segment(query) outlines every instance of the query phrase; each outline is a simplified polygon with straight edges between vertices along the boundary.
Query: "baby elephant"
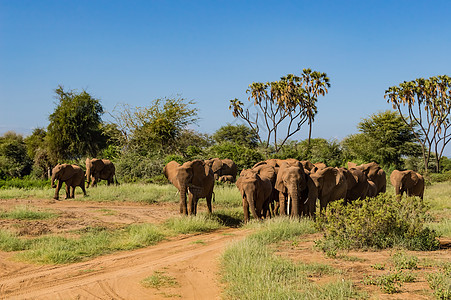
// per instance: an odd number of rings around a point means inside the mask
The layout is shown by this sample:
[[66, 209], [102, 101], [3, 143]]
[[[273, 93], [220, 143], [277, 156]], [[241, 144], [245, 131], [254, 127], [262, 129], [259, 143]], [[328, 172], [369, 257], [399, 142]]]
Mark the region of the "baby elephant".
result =
[[[66, 199], [70, 198], [74, 198], [75, 191], [75, 187], [78, 186], [81, 188], [86, 197], [85, 182], [85, 176], [83, 171], [80, 167], [76, 165], [62, 164], [57, 164], [52, 170], [52, 175], [51, 182], [52, 188], [56, 188], [55, 192], [54, 199], [59, 200], [59, 192], [62, 186], [63, 182], [66, 184]], [[55, 180], [58, 180], [58, 186], [55, 185]]]
[[234, 183], [235, 181], [235, 179], [233, 175], [222, 175], [224, 176], [220, 176], [218, 179], [219, 182], [230, 183]]
[[400, 198], [405, 191], [409, 197], [413, 196], [417, 196], [423, 199], [424, 191], [424, 179], [422, 175], [414, 171], [410, 170], [402, 171], [394, 170], [390, 176], [390, 180], [392, 184], [395, 189], [395, 194]]

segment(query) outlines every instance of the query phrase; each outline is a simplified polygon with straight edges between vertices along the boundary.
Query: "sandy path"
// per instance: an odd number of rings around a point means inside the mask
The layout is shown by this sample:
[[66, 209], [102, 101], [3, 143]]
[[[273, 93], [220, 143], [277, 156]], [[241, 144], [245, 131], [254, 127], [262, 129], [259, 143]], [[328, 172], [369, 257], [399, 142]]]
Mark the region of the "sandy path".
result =
[[[183, 299], [219, 299], [221, 288], [218, 278], [219, 256], [229, 242], [245, 237], [246, 231], [234, 229], [228, 229], [206, 234], [189, 236], [185, 238], [165, 242], [139, 250], [104, 256], [85, 262], [61, 266], [37, 266], [11, 262], [2, 265], [10, 270], [0, 277], [0, 299], [167, 299], [173, 297]], [[142, 279], [152, 275], [156, 271], [161, 271], [168, 276], [175, 277], [177, 284], [172, 287], [158, 289], [145, 287], [140, 283]], [[2, 256], [0, 260], [5, 263], [6, 257]]]

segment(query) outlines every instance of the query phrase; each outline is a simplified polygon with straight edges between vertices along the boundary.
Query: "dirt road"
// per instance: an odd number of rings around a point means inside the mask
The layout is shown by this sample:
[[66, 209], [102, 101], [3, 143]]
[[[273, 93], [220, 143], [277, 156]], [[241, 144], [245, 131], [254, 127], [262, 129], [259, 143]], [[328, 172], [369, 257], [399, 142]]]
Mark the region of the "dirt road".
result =
[[[219, 299], [221, 290], [218, 273], [219, 258], [226, 245], [245, 236], [246, 232], [241, 229], [226, 229], [211, 233], [181, 236], [138, 250], [117, 253], [100, 257], [84, 262], [66, 265], [36, 265], [13, 261], [10, 253], [0, 252], [0, 299], [166, 299], [170, 298], [191, 299]], [[44, 224], [48, 231], [62, 231], [92, 223], [112, 224], [145, 221], [158, 223], [177, 211], [176, 205], [152, 206], [72, 202], [68, 201], [54, 202], [34, 200], [29, 205], [57, 210], [66, 217], [59, 220], [57, 224]], [[153, 275], [155, 271], [176, 280], [172, 286], [157, 288], [146, 287], [140, 282], [145, 278]], [[30, 227], [43, 226], [43, 222], [29, 222]], [[104, 214], [115, 210], [116, 214]], [[0, 200], [3, 207], [8, 204]], [[2, 227], [7, 226], [4, 220]], [[16, 200], [16, 204], [24, 201]], [[9, 201], [8, 205], [14, 205]]]

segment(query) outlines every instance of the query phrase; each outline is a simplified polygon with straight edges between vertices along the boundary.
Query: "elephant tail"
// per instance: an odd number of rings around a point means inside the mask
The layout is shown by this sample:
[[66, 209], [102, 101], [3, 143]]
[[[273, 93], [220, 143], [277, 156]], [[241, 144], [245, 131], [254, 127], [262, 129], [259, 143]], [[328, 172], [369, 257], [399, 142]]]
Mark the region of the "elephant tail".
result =
[[216, 193], [212, 192], [213, 200], [214, 203], [215, 201], [215, 194]]
[[117, 180], [117, 176], [115, 175], [114, 174], [114, 179], [115, 185], [120, 185], [120, 184]]

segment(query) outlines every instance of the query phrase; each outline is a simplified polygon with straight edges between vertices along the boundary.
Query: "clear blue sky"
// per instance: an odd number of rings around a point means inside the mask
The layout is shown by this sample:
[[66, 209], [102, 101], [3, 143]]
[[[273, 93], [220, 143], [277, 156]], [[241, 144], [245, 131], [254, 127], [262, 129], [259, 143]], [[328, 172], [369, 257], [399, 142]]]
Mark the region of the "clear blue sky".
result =
[[[392, 108], [383, 98], [386, 89], [407, 80], [444, 74], [451, 75], [451, 1], [211, 1], [44, 1], [0, 0], [0, 135], [10, 129], [27, 135], [34, 128], [48, 126], [48, 117], [55, 108], [54, 90], [60, 83], [67, 89], [85, 90], [100, 100], [106, 111], [112, 111], [118, 103], [128, 103], [135, 106], [147, 106], [154, 98], [178, 95], [196, 101], [200, 120], [195, 130], [209, 134], [235, 119], [228, 109], [229, 99], [238, 98], [247, 104], [246, 88], [251, 82], [276, 80], [289, 73], [299, 74], [304, 67], [328, 73], [332, 85], [328, 95], [319, 99], [319, 111], [313, 129], [313, 137], [339, 140], [357, 131], [357, 124], [369, 115]], [[304, 139], [307, 132], [306, 128], [294, 138]], [[451, 148], [445, 152], [450, 157]]]

